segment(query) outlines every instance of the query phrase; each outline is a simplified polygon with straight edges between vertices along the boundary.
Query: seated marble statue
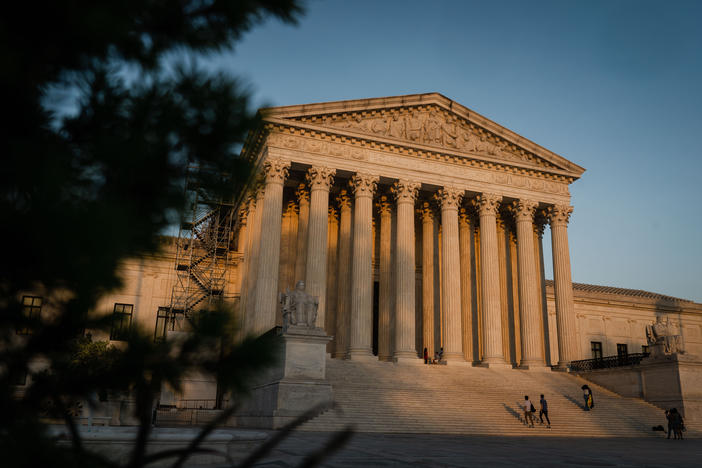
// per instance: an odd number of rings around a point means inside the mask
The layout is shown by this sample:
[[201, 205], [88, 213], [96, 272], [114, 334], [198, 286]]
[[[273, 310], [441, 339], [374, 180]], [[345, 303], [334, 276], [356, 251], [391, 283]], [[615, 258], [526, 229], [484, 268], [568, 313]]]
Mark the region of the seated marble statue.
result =
[[649, 345], [655, 350], [655, 348], [662, 349], [664, 354], [684, 353], [681, 337], [680, 335], [675, 335], [674, 336], [669, 317], [664, 323], [661, 316], [657, 316], [656, 322], [646, 327], [647, 340]]
[[319, 302], [318, 298], [305, 292], [305, 285], [304, 281], [298, 281], [293, 291], [286, 289], [285, 293], [280, 293], [280, 301], [282, 306], [283, 330], [287, 331], [290, 326], [309, 328], [315, 328], [318, 310]]

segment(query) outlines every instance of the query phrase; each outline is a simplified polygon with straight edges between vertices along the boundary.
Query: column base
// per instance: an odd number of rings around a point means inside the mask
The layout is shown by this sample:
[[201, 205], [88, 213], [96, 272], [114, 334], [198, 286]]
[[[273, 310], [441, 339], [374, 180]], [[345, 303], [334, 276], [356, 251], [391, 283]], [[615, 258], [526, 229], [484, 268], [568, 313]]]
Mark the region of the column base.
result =
[[332, 358], [337, 359], [346, 359], [347, 355], [346, 353], [336, 352], [334, 353], [332, 353]]
[[449, 358], [445, 360], [448, 366], [455, 367], [473, 367], [473, 363], [468, 361], [466, 361], [463, 359], [456, 358], [452, 359], [453, 358]]
[[516, 369], [523, 370], [528, 370], [534, 372], [551, 372], [551, 367], [547, 366], [543, 363], [525, 363], [519, 365]]
[[415, 366], [424, 365], [424, 360], [415, 356], [407, 355], [394, 356], [393, 361], [394, 363], [400, 365], [410, 365]]
[[570, 362], [568, 361], [559, 361], [557, 365], [553, 367], [553, 371], [554, 370], [565, 372], [569, 372], [569, 366]]
[[378, 358], [372, 354], [369, 350], [350, 350], [347, 356], [347, 360], [358, 361], [364, 361], [368, 362], [372, 361], [377, 362]]
[[491, 362], [480, 362], [479, 367], [494, 369], [513, 369], [513, 368], [512, 364], [507, 363], [503, 361], [502, 362], [498, 361], [495, 361]]

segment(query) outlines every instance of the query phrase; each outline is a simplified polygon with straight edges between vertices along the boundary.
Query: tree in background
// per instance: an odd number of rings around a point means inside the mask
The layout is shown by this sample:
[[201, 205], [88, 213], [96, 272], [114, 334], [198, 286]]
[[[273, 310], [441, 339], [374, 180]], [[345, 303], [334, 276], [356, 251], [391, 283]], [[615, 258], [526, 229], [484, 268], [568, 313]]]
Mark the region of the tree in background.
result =
[[[250, 338], [237, 345], [224, 346], [222, 353], [201, 353], [220, 345], [230, 314], [218, 309], [201, 314], [198, 329], [174, 350], [170, 343], [153, 343], [152, 337], [135, 329], [123, 351], [91, 346], [77, 354], [75, 339], [87, 329], [105, 329], [107, 318], [90, 315], [99, 298], [121, 285], [116, 270], [121, 259], [158, 250], [158, 234], [179, 221], [184, 205], [183, 187], [187, 166], [198, 166], [196, 183], [214, 197], [237, 198], [251, 172], [247, 164], [235, 155], [258, 120], [249, 109], [249, 96], [235, 79], [193, 66], [182, 66], [178, 59], [227, 49], [244, 33], [269, 16], [293, 24], [303, 11], [298, 0], [183, 0], [174, 2], [153, 0], [54, 1], [38, 4], [14, 1], [0, 16], [0, 88], [6, 119], [0, 130], [0, 216], [3, 226], [4, 249], [0, 257], [0, 452], [3, 466], [90, 466], [108, 463], [84, 451], [69, 406], [101, 389], [130, 391], [136, 401], [136, 415], [141, 422], [130, 466], [140, 466], [154, 460], [145, 456], [153, 398], [165, 381], [176, 387], [180, 376], [195, 369], [216, 373], [227, 388], [240, 390], [249, 375], [272, 361], [271, 344]], [[46, 415], [63, 418], [74, 434], [72, 450], [60, 449], [48, 436], [40, 418]], [[23, 314], [21, 298], [24, 291], [39, 292], [52, 314]], [[14, 384], [29, 373], [31, 382], [22, 398], [13, 398]], [[19, 339], [17, 330], [33, 331]], [[107, 354], [109, 364], [96, 365]], [[41, 370], [31, 365], [42, 361]]]

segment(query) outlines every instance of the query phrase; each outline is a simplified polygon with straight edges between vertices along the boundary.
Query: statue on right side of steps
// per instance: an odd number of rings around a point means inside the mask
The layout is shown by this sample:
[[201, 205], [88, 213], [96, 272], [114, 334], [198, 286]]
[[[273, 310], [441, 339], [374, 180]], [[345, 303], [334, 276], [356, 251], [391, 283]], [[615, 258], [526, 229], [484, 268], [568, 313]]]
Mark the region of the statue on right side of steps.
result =
[[675, 334], [668, 317], [664, 323], [661, 316], [658, 316], [655, 323], [646, 326], [646, 331], [647, 339], [650, 350], [651, 357], [656, 357], [674, 354], [684, 354], [684, 350], [681, 336]]

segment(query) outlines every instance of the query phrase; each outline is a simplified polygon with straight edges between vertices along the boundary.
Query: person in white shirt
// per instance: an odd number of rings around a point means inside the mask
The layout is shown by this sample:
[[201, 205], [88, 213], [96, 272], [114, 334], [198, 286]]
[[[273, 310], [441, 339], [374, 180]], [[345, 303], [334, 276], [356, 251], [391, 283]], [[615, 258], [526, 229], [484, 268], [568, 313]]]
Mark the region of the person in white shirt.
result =
[[534, 424], [532, 410], [533, 405], [529, 399], [528, 395], [525, 395], [523, 404], [524, 408], [524, 414], [525, 424], [526, 424], [533, 428]]

